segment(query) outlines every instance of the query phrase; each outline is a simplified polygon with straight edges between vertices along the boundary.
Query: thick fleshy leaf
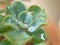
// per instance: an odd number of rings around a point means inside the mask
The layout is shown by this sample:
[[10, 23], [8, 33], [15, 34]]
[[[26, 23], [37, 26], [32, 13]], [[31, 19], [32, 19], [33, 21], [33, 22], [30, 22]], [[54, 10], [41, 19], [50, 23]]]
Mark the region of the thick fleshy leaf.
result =
[[41, 28], [43, 27], [39, 28], [32, 32], [32, 30], [27, 32], [27, 33], [33, 37], [32, 40], [32, 42], [39, 43], [43, 42], [44, 40], [45, 42], [46, 37], [47, 37], [45, 32], [43, 28]]
[[36, 19], [38, 17], [42, 17], [46, 18], [47, 17], [45, 11], [45, 10], [40, 7], [36, 5], [33, 5], [27, 10], [33, 12], [32, 15], [33, 15], [33, 19]]
[[26, 18], [26, 20], [25, 20], [27, 24], [30, 24], [31, 26], [32, 22], [32, 17], [31, 12], [28, 12]]
[[45, 10], [43, 9], [41, 9], [40, 13], [41, 17], [47, 18], [47, 14]]
[[31, 12], [22, 12], [18, 17], [18, 19], [22, 21], [23, 23], [30, 24], [31, 26], [32, 22], [32, 17]]
[[9, 31], [13, 31], [13, 30], [17, 29], [17, 26], [16, 26], [12, 24], [0, 24], [0, 33], [4, 33]]
[[43, 42], [41, 43], [34, 43], [31, 45], [49, 45], [47, 43]]
[[40, 17], [36, 19], [35, 20], [29, 28], [28, 31], [34, 32], [32, 31], [34, 31], [40, 27], [47, 24], [48, 23], [46, 19], [42, 17]]
[[5, 17], [1, 23], [8, 23], [11, 24], [9, 23], [17, 24], [18, 20], [14, 17], [10, 15], [9, 15], [5, 16]]
[[18, 1], [14, 1], [16, 2], [12, 2], [12, 4], [8, 6], [7, 7], [7, 14], [13, 15], [17, 17], [18, 17], [18, 16], [22, 11], [26, 10], [24, 4]]
[[36, 27], [35, 28], [40, 26], [45, 25], [48, 23], [46, 19], [42, 17], [39, 17], [33, 21], [32, 26]]
[[25, 22], [27, 14], [27, 12], [21, 12], [23, 13], [19, 14], [18, 19], [19, 20], [23, 22]]
[[1, 15], [0, 16], [0, 23], [1, 23], [5, 16]]
[[7, 15], [14, 15], [12, 16], [16, 17], [16, 14], [13, 7], [10, 5], [9, 4], [6, 8], [6, 11]]
[[16, 1], [12, 3], [12, 5], [16, 14], [17, 17], [21, 12], [26, 10], [25, 5], [22, 3], [18, 1]]
[[30, 41], [32, 37], [27, 34], [27, 33], [23, 31], [23, 32], [19, 30], [15, 30], [17, 31], [11, 32], [4, 33], [5, 38], [9, 40], [13, 45], [22, 45], [29, 41], [29, 39]]
[[0, 45], [12, 45], [9, 41], [5, 39], [5, 40], [0, 41]]

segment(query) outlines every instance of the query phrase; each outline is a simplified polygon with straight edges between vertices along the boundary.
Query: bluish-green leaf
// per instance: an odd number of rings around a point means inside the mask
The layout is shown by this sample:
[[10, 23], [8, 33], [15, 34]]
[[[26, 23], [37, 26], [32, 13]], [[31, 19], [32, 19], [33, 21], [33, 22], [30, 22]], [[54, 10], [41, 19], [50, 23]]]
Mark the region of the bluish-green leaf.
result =
[[12, 7], [13, 7], [16, 14], [17, 17], [21, 12], [26, 10], [25, 5], [22, 3], [18, 1], [12, 3]]
[[27, 33], [23, 31], [23, 32], [19, 30], [15, 30], [17, 31], [11, 32], [4, 33], [5, 38], [9, 40], [13, 45], [22, 45], [26, 43], [27, 42], [33, 38], [27, 34]]
[[19, 19], [20, 21], [25, 22], [27, 14], [27, 12], [21, 12], [18, 17], [18, 21]]
[[10, 5], [9, 4], [6, 8], [6, 11], [7, 15], [14, 15], [12, 16], [16, 17], [16, 14], [13, 7]]
[[0, 45], [12, 45], [9, 41], [5, 39], [5, 40], [0, 41]]
[[18, 19], [22, 21], [24, 23], [30, 24], [31, 26], [32, 22], [32, 17], [31, 12], [22, 12], [18, 17]]
[[43, 28], [39, 28], [34, 31], [31, 30], [27, 32], [27, 33], [33, 37], [32, 40], [32, 42], [36, 43], [40, 43], [46, 40], [46, 36], [47, 37], [45, 32]]
[[39, 17], [37, 18], [33, 21], [32, 26], [34, 26], [36, 28], [40, 26], [45, 25], [48, 23], [46, 19], [42, 17]]
[[46, 19], [42, 17], [39, 17], [36, 19], [35, 20], [29, 28], [28, 31], [32, 31], [33, 32], [34, 31], [40, 27], [47, 24], [48, 23]]
[[40, 7], [36, 5], [33, 5], [27, 10], [33, 12], [32, 15], [33, 15], [33, 19], [36, 19], [38, 17], [42, 17], [46, 18], [47, 17], [45, 11], [45, 10]]
[[18, 1], [14, 1], [16, 2], [11, 2], [13, 3], [8, 6], [7, 6], [6, 10], [7, 8], [7, 14], [14, 15], [15, 17], [19, 17], [18, 16], [21, 12], [26, 10], [24, 4]]

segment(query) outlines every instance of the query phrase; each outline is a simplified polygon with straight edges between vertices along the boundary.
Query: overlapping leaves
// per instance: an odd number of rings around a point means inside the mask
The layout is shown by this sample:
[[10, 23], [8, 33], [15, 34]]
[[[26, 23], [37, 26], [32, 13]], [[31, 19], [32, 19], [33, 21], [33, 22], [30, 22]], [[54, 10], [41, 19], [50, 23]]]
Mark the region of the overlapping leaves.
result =
[[[24, 4], [22, 4], [21, 2], [18, 1], [14, 2], [7, 6], [6, 8], [7, 11], [6, 12], [7, 15], [5, 16], [0, 15], [0, 17], [1, 19], [0, 19], [0, 33], [3, 33], [4, 36], [5, 36], [5, 37], [8, 41], [10, 41], [10, 43], [12, 43], [13, 45], [23, 45], [25, 43], [31, 40], [32, 40], [32, 42], [35, 42], [35, 43], [40, 43], [40, 42], [43, 42], [46, 39], [46, 33], [44, 32], [44, 30], [39, 27], [42, 27], [42, 26], [47, 24], [47, 20], [46, 19], [47, 16], [46, 16], [45, 10], [40, 8], [39, 6], [33, 5], [29, 9], [26, 9], [25, 7]], [[41, 35], [43, 38], [41, 38]], [[43, 39], [44, 38], [44, 39]]]
[[33, 37], [32, 42], [35, 43], [39, 43], [43, 42], [46, 38], [47, 36], [42, 26], [41, 28], [35, 29], [37, 30], [30, 32], [26, 32]]

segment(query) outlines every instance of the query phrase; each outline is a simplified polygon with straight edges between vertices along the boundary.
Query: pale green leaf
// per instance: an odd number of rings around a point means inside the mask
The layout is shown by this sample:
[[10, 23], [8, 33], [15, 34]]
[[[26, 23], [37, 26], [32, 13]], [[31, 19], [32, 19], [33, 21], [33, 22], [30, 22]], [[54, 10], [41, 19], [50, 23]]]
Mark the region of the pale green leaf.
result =
[[1, 23], [5, 16], [1, 15], [0, 16], [0, 23]]
[[45, 42], [41, 42], [43, 43], [34, 43], [31, 45], [49, 45]]
[[5, 16], [5, 17], [1, 23], [8, 23], [11, 24], [9, 23], [17, 24], [18, 20], [14, 17], [10, 15], [9, 15]]
[[13, 32], [10, 32], [4, 33], [5, 38], [9, 40], [13, 45], [22, 45], [29, 41], [29, 39], [30, 41], [32, 37], [27, 34], [26, 32], [18, 30], [17, 30]]
[[13, 31], [13, 30], [17, 29], [17, 26], [13, 24], [0, 24], [0, 33], [4, 33], [9, 31]]

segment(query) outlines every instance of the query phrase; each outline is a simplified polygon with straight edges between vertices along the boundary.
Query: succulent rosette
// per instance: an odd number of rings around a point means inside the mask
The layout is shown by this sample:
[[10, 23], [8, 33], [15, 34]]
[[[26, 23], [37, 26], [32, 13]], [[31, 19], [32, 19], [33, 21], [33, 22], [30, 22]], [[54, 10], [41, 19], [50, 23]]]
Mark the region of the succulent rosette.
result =
[[46, 39], [47, 35], [45, 31], [44, 30], [43, 26], [47, 24], [48, 23], [46, 18], [47, 18], [45, 10], [40, 7], [36, 5], [29, 6], [31, 7], [27, 9], [26, 9], [25, 5], [21, 2], [19, 1], [15, 1], [11, 3], [12, 4], [7, 5], [5, 9], [6, 9], [6, 15], [5, 16], [1, 15], [0, 16], [0, 37], [2, 35], [6, 38], [4, 39], [1, 41], [0, 40], [0, 45], [23, 45], [29, 41], [33, 42], [32, 43], [32, 45], [40, 45], [40, 43], [44, 42]]

